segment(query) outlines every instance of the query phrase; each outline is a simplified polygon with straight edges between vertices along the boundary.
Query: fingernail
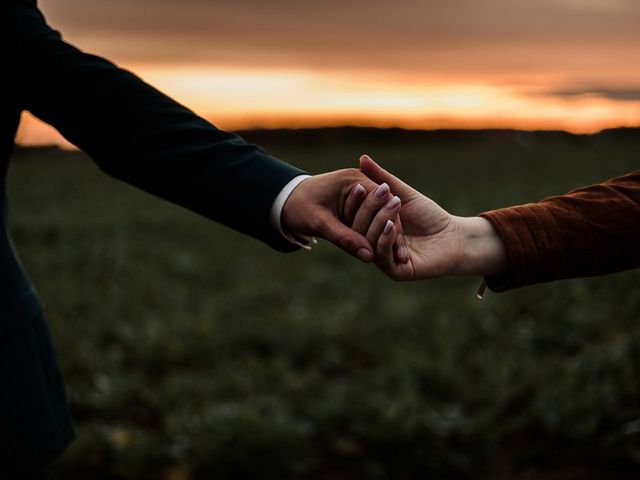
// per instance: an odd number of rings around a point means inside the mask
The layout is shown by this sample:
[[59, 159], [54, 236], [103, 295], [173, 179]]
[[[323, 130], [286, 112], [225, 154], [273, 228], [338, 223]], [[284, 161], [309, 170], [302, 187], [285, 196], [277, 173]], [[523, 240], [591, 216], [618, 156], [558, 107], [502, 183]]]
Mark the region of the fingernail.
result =
[[358, 184], [353, 188], [352, 192], [353, 198], [357, 199], [363, 197], [366, 192], [365, 188], [360, 184]]
[[362, 158], [366, 159], [371, 160], [371, 157], [369, 155], [365, 154], [364, 154], [360, 156], [362, 157], [360, 158]]
[[383, 229], [384, 234], [389, 234], [394, 224], [393, 223], [391, 220], [388, 220], [385, 225], [384, 230]]
[[382, 184], [378, 186], [375, 192], [374, 196], [379, 199], [384, 197], [385, 196], [389, 193], [390, 189], [387, 183], [382, 183]]
[[408, 250], [406, 246], [404, 245], [403, 244], [400, 248], [400, 258], [402, 263], [406, 263], [408, 260], [409, 255], [408, 254]]
[[392, 210], [398, 206], [401, 202], [400, 198], [396, 196], [395, 196], [387, 203], [386, 207], [388, 210]]
[[366, 262], [370, 262], [373, 258], [373, 256], [371, 251], [365, 248], [358, 249], [357, 256], [361, 261]]

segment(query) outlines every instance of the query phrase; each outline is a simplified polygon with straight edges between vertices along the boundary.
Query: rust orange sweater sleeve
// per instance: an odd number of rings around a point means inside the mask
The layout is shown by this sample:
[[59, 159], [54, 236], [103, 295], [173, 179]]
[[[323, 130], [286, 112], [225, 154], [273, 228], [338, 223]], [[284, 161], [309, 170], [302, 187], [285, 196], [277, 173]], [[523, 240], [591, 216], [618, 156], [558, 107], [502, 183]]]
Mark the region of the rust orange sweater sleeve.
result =
[[503, 274], [485, 279], [492, 291], [503, 291], [526, 285], [568, 278], [601, 275], [640, 267], [640, 170], [599, 184], [581, 188], [560, 196], [551, 197], [536, 203], [489, 211], [479, 215], [490, 221], [504, 241], [508, 256], [508, 268]]

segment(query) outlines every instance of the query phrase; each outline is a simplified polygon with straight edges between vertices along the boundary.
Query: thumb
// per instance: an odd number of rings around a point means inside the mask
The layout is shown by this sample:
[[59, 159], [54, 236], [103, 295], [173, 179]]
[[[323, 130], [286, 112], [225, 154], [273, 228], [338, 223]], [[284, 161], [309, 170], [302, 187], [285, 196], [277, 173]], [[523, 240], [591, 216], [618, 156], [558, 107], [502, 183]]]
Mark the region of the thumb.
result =
[[319, 233], [321, 237], [327, 240], [346, 252], [366, 263], [371, 262], [374, 257], [373, 250], [368, 240], [362, 235], [346, 226], [333, 216], [327, 213], [323, 219], [321, 228]]
[[360, 168], [363, 173], [373, 181], [378, 184], [384, 183], [388, 184], [393, 194], [397, 195], [405, 201], [411, 196], [417, 193], [417, 191], [384, 169], [370, 158], [367, 154], [360, 157]]

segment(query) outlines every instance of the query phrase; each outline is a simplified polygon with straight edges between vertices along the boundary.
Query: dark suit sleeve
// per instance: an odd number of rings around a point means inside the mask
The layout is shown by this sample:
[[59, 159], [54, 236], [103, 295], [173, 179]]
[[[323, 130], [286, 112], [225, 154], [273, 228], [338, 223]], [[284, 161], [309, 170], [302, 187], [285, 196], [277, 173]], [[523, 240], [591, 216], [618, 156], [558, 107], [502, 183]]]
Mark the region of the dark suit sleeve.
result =
[[51, 29], [35, 6], [28, 3], [17, 3], [6, 9], [8, 14], [2, 23], [14, 46], [17, 79], [23, 108], [55, 127], [70, 141], [88, 153], [103, 171], [146, 191], [197, 212], [209, 218], [264, 241], [279, 250], [287, 251], [295, 249], [275, 231], [270, 223], [269, 212], [272, 202], [286, 183], [303, 172], [275, 158], [256, 146], [247, 143], [234, 134], [222, 131], [130, 73], [99, 57], [87, 54], [64, 42], [59, 33]]

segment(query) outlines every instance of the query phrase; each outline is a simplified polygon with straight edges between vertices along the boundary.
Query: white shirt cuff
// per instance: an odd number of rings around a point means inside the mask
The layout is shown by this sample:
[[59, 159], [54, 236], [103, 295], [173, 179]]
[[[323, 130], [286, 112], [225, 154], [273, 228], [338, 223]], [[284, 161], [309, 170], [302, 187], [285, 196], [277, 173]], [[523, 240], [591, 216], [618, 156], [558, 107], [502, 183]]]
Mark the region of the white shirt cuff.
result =
[[299, 235], [294, 235], [286, 233], [282, 230], [281, 218], [283, 207], [291, 194], [300, 183], [312, 176], [308, 175], [299, 175], [286, 184], [274, 200], [270, 212], [270, 217], [273, 227], [286, 239], [292, 243], [309, 250], [312, 244], [317, 243], [315, 239], [316, 238]]

